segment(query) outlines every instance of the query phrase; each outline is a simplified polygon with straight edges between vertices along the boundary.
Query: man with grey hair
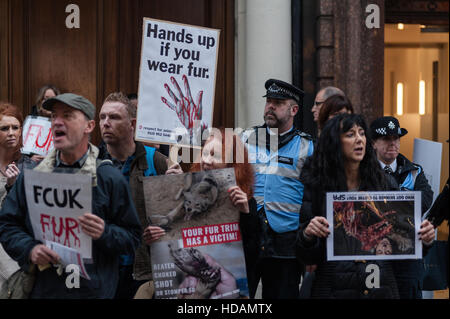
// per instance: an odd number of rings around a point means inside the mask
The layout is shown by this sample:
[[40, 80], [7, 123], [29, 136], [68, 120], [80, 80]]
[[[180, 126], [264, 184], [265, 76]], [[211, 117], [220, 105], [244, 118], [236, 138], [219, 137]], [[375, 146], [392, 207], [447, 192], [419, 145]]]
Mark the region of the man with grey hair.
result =
[[92, 103], [82, 96], [70, 93], [65, 93], [46, 100], [43, 107], [51, 112], [51, 128], [55, 147], [34, 170], [42, 172], [53, 173], [60, 172], [78, 174], [89, 174], [92, 178], [92, 207], [76, 221], [83, 232], [92, 238], [92, 260], [85, 264], [90, 280], [80, 277], [79, 288], [70, 288], [66, 285], [67, 274], [59, 272], [49, 264], [58, 265], [61, 260], [57, 253], [35, 238], [31, 224], [31, 219], [27, 204], [24, 182], [25, 178], [23, 172], [19, 175], [16, 182], [7, 197], [0, 212], [0, 241], [8, 254], [25, 270], [39, 266], [40, 270], [36, 272], [36, 277], [30, 298], [62, 298], [66, 299], [107, 298], [114, 298], [119, 276], [119, 255], [133, 254], [139, 244], [141, 231], [140, 223], [125, 178], [108, 162], [98, 160], [99, 149], [88, 141], [95, 126], [95, 108]]
[[311, 111], [313, 115], [314, 122], [318, 122], [320, 110], [325, 100], [334, 95], [338, 95], [345, 96], [345, 93], [340, 89], [336, 87], [330, 86], [329, 86], [320, 90], [316, 95], [314, 103], [312, 108]]

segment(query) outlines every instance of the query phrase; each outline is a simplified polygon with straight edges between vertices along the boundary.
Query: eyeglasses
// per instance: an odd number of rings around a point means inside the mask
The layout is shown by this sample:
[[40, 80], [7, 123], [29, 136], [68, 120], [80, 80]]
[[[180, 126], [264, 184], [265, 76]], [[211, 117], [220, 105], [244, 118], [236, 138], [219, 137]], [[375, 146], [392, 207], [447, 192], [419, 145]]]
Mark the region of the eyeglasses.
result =
[[315, 106], [319, 106], [319, 105], [324, 103], [324, 101], [314, 101], [313, 106], [314, 107]]

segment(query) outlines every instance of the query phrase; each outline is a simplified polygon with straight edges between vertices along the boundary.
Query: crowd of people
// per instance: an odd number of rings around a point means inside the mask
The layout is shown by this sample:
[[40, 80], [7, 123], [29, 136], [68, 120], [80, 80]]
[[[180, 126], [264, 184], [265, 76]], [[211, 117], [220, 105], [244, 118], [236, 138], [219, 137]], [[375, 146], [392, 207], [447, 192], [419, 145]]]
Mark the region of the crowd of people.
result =
[[[400, 138], [408, 133], [394, 117], [384, 116], [368, 125], [363, 116], [355, 113], [352, 103], [342, 90], [328, 86], [318, 92], [311, 110], [318, 128], [318, 139], [297, 129], [293, 119], [299, 111], [304, 92], [293, 85], [280, 80], [268, 79], [265, 84], [264, 124], [247, 130], [239, 136], [222, 128], [203, 142], [200, 158], [188, 170], [192, 172], [234, 167], [237, 185], [228, 190], [229, 198], [240, 214], [240, 222], [250, 299], [254, 298], [261, 281], [263, 299], [298, 299], [305, 274], [315, 274], [308, 295], [313, 298], [361, 299], [366, 298], [403, 299], [421, 298], [421, 260], [360, 260], [328, 261], [326, 240], [332, 227], [326, 219], [326, 192], [394, 191], [411, 190], [422, 192], [422, 215], [432, 206], [433, 193], [421, 166], [411, 162], [399, 152]], [[18, 106], [0, 102], [0, 206], [0, 285], [19, 269], [28, 272], [34, 268], [35, 280], [29, 298], [83, 298], [154, 299], [150, 246], [166, 234], [163, 228], [150, 224], [147, 217], [143, 178], [148, 176], [179, 174], [184, 172], [179, 163], [169, 164], [168, 155], [159, 145], [146, 145], [135, 140], [137, 96], [127, 96], [119, 92], [112, 93], [105, 100], [99, 111], [99, 118], [96, 124], [94, 105], [84, 97], [70, 93], [61, 94], [55, 86], [47, 85], [40, 89], [32, 115], [50, 117], [54, 148], [46, 157], [21, 154], [23, 117]], [[68, 289], [65, 283], [65, 274], [48, 265], [60, 263], [58, 254], [34, 237], [25, 193], [23, 172], [25, 168], [46, 172], [92, 173], [92, 210], [79, 218], [82, 231], [92, 238], [92, 261], [85, 266], [91, 280], [82, 279], [80, 289]], [[433, 243], [436, 225], [424, 219], [417, 234], [426, 252]], [[368, 288], [366, 268], [372, 264], [380, 269], [380, 285]], [[90, 136], [97, 124], [103, 141], [97, 147], [90, 142]], [[278, 145], [268, 143], [275, 134], [278, 139]], [[360, 248], [361, 244], [354, 240], [348, 244]]]

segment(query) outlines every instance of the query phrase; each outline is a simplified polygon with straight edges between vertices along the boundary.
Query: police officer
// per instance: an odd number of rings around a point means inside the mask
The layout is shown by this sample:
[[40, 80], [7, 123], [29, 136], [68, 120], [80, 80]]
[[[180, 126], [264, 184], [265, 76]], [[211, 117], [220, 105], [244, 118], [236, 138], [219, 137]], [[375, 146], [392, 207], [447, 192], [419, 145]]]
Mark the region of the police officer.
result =
[[245, 131], [242, 138], [247, 144], [249, 155], [249, 162], [253, 164], [255, 175], [254, 196], [257, 202], [258, 218], [258, 239], [256, 244], [259, 251], [254, 273], [249, 275], [250, 294], [253, 298], [259, 280], [262, 280], [262, 298], [298, 298], [300, 278], [304, 268], [295, 257], [295, 246], [296, 232], [299, 226], [299, 214], [302, 202], [303, 192], [303, 185], [299, 179], [300, 174], [304, 161], [313, 151], [313, 142], [311, 136], [301, 132], [294, 127], [294, 117], [299, 109], [300, 100], [304, 92], [298, 88], [286, 82], [274, 79], [268, 79], [264, 85], [267, 91], [264, 117], [265, 124]]
[[[399, 153], [400, 147], [400, 138], [409, 132], [404, 128], [401, 128], [399, 122], [395, 117], [385, 116], [374, 120], [370, 125], [373, 142], [373, 146], [380, 164], [387, 174], [389, 174], [395, 178], [399, 186], [400, 190], [411, 191], [421, 191], [422, 195], [422, 216], [430, 207], [433, 200], [433, 192], [421, 166], [410, 161], [403, 155]], [[422, 267], [421, 260], [404, 260], [395, 262], [394, 269], [401, 299], [421, 299], [422, 295], [420, 286]], [[426, 227], [431, 225], [428, 221], [424, 221]]]

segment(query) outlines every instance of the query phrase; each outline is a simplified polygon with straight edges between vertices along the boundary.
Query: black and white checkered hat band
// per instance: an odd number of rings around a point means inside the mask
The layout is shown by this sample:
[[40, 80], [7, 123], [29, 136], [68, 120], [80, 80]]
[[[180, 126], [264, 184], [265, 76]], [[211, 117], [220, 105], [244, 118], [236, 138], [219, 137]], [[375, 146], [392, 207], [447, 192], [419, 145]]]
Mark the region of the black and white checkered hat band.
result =
[[374, 131], [377, 131], [375, 132], [381, 135], [387, 135], [386, 128], [378, 128]]
[[[387, 135], [387, 128], [383, 127], [384, 128], [379, 128], [375, 129], [375, 132], [380, 135]], [[402, 132], [400, 126], [397, 130], [397, 135], [401, 136], [402, 134]], [[392, 132], [395, 129], [391, 129]]]
[[299, 101], [299, 96], [288, 90], [284, 88], [280, 87], [274, 83], [268, 88], [267, 93], [283, 94], [291, 97], [297, 101]]

